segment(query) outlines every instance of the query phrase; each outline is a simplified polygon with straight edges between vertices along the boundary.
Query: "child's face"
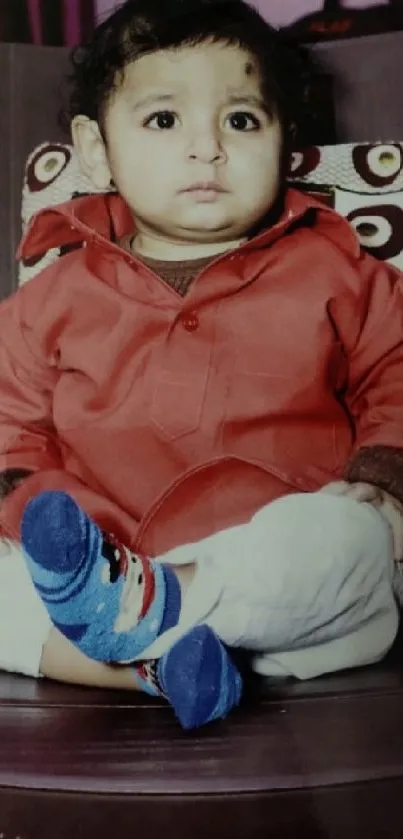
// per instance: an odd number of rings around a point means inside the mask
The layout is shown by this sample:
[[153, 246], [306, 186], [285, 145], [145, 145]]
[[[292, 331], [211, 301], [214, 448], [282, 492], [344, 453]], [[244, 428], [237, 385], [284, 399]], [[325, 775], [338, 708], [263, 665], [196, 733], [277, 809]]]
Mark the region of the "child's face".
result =
[[[210, 43], [174, 51], [162, 51], [145, 56], [127, 67], [123, 84], [108, 104], [105, 120], [107, 177], [113, 179], [118, 190], [130, 207], [145, 250], [152, 250], [152, 242], [165, 243], [167, 250], [183, 245], [189, 257], [189, 246], [194, 246], [194, 256], [204, 255], [212, 245], [240, 242], [272, 206], [279, 191], [282, 132], [278, 119], [267, 115], [261, 96], [258, 73], [248, 55], [239, 48]], [[212, 188], [193, 188], [198, 183]]]

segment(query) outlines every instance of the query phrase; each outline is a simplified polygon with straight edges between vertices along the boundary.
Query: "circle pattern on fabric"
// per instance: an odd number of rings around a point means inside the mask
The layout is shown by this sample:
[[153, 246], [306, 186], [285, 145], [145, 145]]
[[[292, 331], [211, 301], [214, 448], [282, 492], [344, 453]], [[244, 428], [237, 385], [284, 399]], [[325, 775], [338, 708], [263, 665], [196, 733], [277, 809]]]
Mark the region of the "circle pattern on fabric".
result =
[[321, 152], [319, 147], [313, 146], [300, 151], [293, 152], [291, 160], [290, 171], [290, 176], [293, 178], [300, 178], [306, 176], [315, 170], [319, 163], [321, 158]]
[[46, 255], [46, 251], [45, 253], [37, 254], [33, 256], [28, 258], [24, 258], [21, 260], [23, 264], [26, 268], [31, 268], [38, 265], [44, 258]]
[[401, 253], [403, 246], [403, 211], [399, 206], [387, 204], [380, 204], [367, 207], [358, 208], [348, 214], [347, 219], [354, 227], [359, 237], [361, 245], [374, 256], [381, 260], [389, 260]]
[[358, 144], [353, 147], [352, 153], [353, 163], [358, 174], [362, 177], [365, 182], [374, 187], [391, 186], [403, 169], [403, 152], [402, 147], [398, 144]]
[[50, 144], [38, 150], [38, 154], [33, 157], [27, 169], [27, 182], [29, 189], [33, 192], [38, 192], [44, 189], [54, 182], [71, 160], [71, 151], [65, 146], [54, 144]]

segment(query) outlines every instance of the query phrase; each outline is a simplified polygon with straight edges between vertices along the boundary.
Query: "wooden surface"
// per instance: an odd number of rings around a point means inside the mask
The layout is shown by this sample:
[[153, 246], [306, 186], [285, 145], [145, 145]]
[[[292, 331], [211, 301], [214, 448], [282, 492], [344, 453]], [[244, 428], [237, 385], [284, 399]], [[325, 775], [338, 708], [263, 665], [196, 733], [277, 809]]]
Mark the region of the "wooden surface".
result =
[[7, 787], [125, 795], [239, 794], [353, 783], [398, 777], [403, 774], [403, 685], [395, 692], [336, 693], [313, 697], [293, 697], [280, 701], [264, 699], [254, 707], [236, 712], [229, 720], [191, 735], [181, 732], [168, 707], [148, 702], [131, 703], [129, 695], [119, 699], [111, 695], [91, 699], [91, 692], [78, 696], [75, 702], [54, 698], [44, 685], [41, 700], [35, 703], [0, 705], [0, 787]]
[[403, 669], [395, 664], [322, 679], [305, 684], [273, 685], [226, 720], [191, 735], [181, 731], [167, 706], [157, 701], [129, 694], [100, 692], [6, 676], [0, 677], [0, 833], [3, 839], [58, 839], [115, 835], [122, 839], [138, 836], [139, 825], [147, 839], [154, 839], [171, 824], [176, 839], [243, 837], [299, 836], [300, 827], [311, 837], [378, 837], [396, 836], [396, 823], [403, 794]]

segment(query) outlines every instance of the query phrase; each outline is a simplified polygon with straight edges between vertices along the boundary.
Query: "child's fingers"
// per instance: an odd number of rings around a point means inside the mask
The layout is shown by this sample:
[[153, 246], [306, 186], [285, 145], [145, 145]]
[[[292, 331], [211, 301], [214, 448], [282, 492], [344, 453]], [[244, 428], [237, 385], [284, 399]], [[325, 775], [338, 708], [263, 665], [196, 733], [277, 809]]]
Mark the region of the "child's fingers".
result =
[[382, 490], [371, 484], [360, 482], [356, 483], [348, 484], [348, 490], [345, 494], [349, 497], [359, 502], [370, 502], [381, 501], [382, 497]]
[[325, 485], [320, 491], [331, 495], [340, 496], [346, 496], [361, 503], [365, 502], [369, 503], [377, 509], [388, 524], [391, 530], [393, 537], [395, 558], [397, 562], [403, 562], [403, 506], [397, 501], [381, 489], [373, 485], [362, 482], [354, 483], [349, 483], [345, 481], [338, 481]]
[[319, 491], [319, 492], [337, 496], [342, 496], [348, 494], [348, 490], [351, 488], [351, 484], [345, 481], [337, 481], [324, 485]]
[[382, 491], [377, 487], [373, 485], [361, 482], [359, 483], [350, 483], [346, 481], [337, 481], [326, 485], [319, 491], [336, 496], [347, 496], [359, 502], [372, 502], [382, 498]]

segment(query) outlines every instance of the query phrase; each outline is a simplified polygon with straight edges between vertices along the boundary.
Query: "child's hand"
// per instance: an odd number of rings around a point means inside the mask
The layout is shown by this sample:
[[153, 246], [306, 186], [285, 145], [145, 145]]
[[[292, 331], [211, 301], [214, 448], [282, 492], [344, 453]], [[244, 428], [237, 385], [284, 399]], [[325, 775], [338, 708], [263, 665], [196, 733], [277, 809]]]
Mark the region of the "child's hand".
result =
[[319, 491], [334, 495], [341, 495], [350, 497], [359, 502], [365, 502], [370, 503], [378, 510], [389, 525], [392, 531], [394, 543], [395, 558], [397, 562], [403, 561], [403, 505], [390, 494], [376, 486], [371, 484], [362, 482], [352, 483], [345, 481], [338, 481], [326, 485]]

